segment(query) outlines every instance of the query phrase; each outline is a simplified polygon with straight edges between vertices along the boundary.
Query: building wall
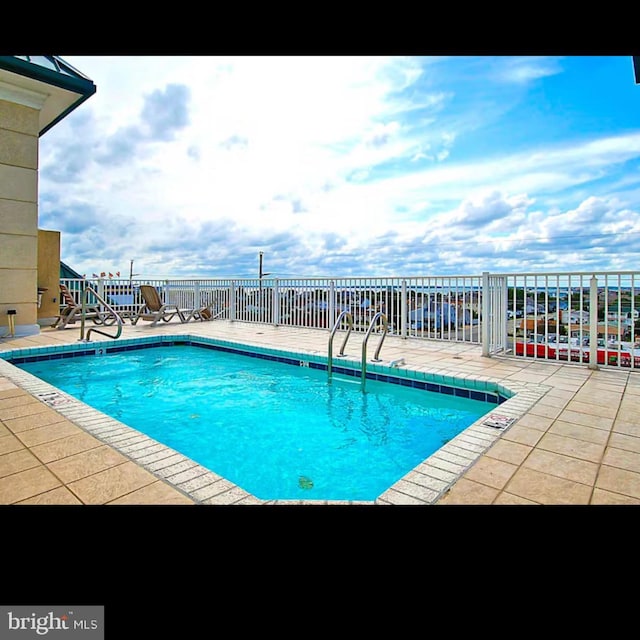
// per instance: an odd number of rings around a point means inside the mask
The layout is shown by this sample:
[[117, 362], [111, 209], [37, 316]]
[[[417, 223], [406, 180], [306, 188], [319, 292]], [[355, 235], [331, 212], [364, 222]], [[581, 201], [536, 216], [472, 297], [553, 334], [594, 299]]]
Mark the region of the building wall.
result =
[[38, 233], [38, 260], [37, 264], [38, 278], [38, 289], [47, 289], [42, 292], [40, 307], [38, 309], [38, 325], [43, 326], [51, 326], [59, 314], [60, 304], [59, 294], [60, 270], [60, 232], [40, 229]]
[[0, 336], [5, 335], [9, 326], [7, 310], [16, 310], [14, 318], [16, 335], [29, 335], [40, 332], [37, 322], [38, 218], [37, 204], [38, 192], [38, 136], [39, 114], [37, 109], [0, 99]]

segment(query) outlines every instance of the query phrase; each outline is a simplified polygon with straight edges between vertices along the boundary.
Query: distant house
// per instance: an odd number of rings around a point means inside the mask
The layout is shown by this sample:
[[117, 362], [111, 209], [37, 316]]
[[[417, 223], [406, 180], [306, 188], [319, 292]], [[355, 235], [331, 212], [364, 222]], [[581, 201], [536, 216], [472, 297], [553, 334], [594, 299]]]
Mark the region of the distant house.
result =
[[60, 264], [60, 278], [62, 279], [66, 278], [71, 279], [83, 279], [83, 276], [79, 274], [69, 266], [65, 263], [61, 261]]
[[431, 301], [430, 304], [420, 308], [414, 309], [409, 312], [409, 319], [412, 328], [419, 329], [425, 328], [440, 329], [444, 326], [462, 326], [471, 324], [471, 311], [446, 303], [438, 303]]
[[568, 312], [561, 312], [561, 323], [566, 324], [589, 324], [589, 312], [587, 311], [572, 310]]
[[[596, 329], [598, 338], [604, 339], [608, 341], [621, 340], [624, 338], [625, 332], [625, 326], [623, 325], [619, 327], [617, 323], [598, 323]], [[581, 336], [585, 337], [589, 337], [590, 329], [589, 325], [578, 325], [569, 325], [569, 333], [571, 337], [577, 338]]]
[[528, 297], [525, 302], [525, 310], [526, 314], [543, 313], [545, 312], [545, 305], [542, 303], [535, 303], [533, 298]]
[[617, 308], [613, 309], [609, 309], [607, 315], [607, 319], [611, 321], [615, 321], [619, 320], [623, 322], [628, 321], [628, 323], [631, 323], [632, 317], [637, 320], [640, 316], [640, 310], [634, 307], [633, 312], [630, 307], [621, 307], [619, 312]]
[[[548, 333], [551, 339], [553, 335], [560, 332], [560, 327], [556, 325], [555, 320], [550, 320], [549, 317], [536, 319], [530, 318], [520, 320], [516, 324], [516, 330], [518, 335], [522, 335], [526, 337], [532, 337], [535, 333], [540, 337], [544, 336]], [[616, 323], [597, 323], [597, 337], [610, 341], [623, 339], [626, 333], [626, 329], [625, 325], [619, 325]], [[563, 325], [569, 337], [574, 340], [583, 339], [588, 339], [590, 335], [590, 326], [588, 322], [582, 323], [572, 323]]]

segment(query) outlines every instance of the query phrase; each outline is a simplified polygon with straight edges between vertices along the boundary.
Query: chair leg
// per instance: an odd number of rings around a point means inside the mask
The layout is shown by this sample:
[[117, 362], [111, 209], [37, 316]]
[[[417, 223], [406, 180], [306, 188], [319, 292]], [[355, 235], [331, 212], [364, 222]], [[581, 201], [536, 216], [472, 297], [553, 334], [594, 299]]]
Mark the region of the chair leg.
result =
[[144, 311], [144, 307], [140, 307], [130, 318], [131, 322], [132, 325], [136, 325], [138, 321], [142, 315]]
[[76, 309], [70, 309], [65, 312], [64, 311], [54, 325], [56, 329], [64, 329], [68, 324], [72, 324], [75, 320], [77, 313]]

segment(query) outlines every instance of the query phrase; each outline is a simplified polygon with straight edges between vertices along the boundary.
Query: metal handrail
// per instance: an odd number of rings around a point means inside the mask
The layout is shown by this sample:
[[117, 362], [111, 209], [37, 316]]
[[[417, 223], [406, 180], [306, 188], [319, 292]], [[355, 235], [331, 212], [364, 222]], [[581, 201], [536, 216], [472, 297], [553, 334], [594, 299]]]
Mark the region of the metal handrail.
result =
[[382, 361], [378, 357], [385, 338], [388, 331], [388, 321], [386, 315], [381, 312], [377, 312], [373, 317], [370, 324], [362, 344], [362, 369], [361, 373], [362, 379], [362, 384], [361, 389], [363, 393], [365, 391], [366, 377], [366, 360], [367, 344], [370, 334], [371, 334], [376, 322], [379, 318], [382, 320], [383, 330], [380, 341], [371, 362], [378, 362]]
[[344, 350], [350, 334], [353, 329], [353, 319], [352, 314], [348, 311], [342, 311], [339, 315], [330, 334], [328, 345], [328, 360], [327, 367], [329, 384], [331, 382], [332, 370], [332, 361], [333, 339], [335, 334], [344, 317], [348, 324], [348, 329], [342, 344], [338, 357], [344, 357]]
[[[86, 287], [83, 291], [82, 296], [81, 331], [79, 341], [84, 341], [88, 342], [92, 331], [113, 339], [119, 338], [122, 333], [123, 319], [92, 287]], [[85, 341], [84, 335], [86, 316], [86, 305], [89, 293], [92, 293], [105, 308], [114, 316], [117, 323], [117, 331], [115, 335], [113, 335], [92, 327], [88, 331]]]

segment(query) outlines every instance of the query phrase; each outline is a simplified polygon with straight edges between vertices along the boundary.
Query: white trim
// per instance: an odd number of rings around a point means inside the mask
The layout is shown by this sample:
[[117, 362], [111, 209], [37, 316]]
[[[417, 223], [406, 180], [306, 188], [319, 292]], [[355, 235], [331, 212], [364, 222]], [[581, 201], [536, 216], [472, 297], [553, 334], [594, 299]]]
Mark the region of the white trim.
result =
[[43, 106], [50, 94], [31, 90], [12, 84], [0, 80], [0, 100], [4, 100], [40, 110]]

